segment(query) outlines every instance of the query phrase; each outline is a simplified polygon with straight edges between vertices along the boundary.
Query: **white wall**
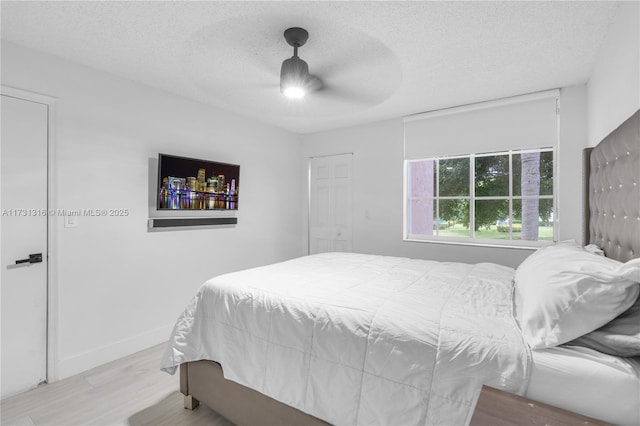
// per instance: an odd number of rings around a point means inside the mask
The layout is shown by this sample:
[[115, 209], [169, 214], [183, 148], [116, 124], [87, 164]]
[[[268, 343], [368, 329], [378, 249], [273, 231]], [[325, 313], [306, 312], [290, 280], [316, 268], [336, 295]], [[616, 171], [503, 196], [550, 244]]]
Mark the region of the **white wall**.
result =
[[619, 10], [606, 38], [599, 50], [595, 65], [588, 83], [588, 134], [589, 146], [594, 146], [640, 108], [640, 1], [630, 1], [621, 3]]
[[[490, 261], [514, 267], [530, 254], [532, 250], [442, 244], [425, 242], [413, 242], [403, 241], [403, 121], [399, 118], [372, 124], [303, 136], [304, 149], [303, 154], [305, 162], [309, 157], [353, 152], [354, 220], [354, 252], [414, 257], [446, 261], [458, 261], [472, 263]], [[561, 167], [560, 186], [560, 239], [581, 239], [581, 162], [582, 149], [586, 146], [586, 89], [584, 85], [561, 89], [561, 126], [559, 155]]]
[[[3, 42], [2, 47], [2, 84], [48, 95], [58, 98], [54, 157], [55, 185], [55, 207], [64, 209], [121, 208], [130, 210], [129, 217], [79, 217], [77, 228], [63, 228], [62, 217], [55, 220], [56, 245], [51, 252], [57, 273], [52, 282], [52, 290], [57, 293], [57, 366], [57, 377], [62, 378], [166, 340], [177, 316], [205, 280], [217, 274], [292, 258], [304, 254], [300, 240], [302, 229], [300, 221], [303, 187], [299, 176], [301, 151], [299, 136], [95, 70]], [[237, 227], [167, 232], [147, 232], [149, 189], [155, 187], [153, 168], [159, 152], [240, 164], [240, 207]], [[281, 188], [288, 190], [286, 199], [272, 196]]]
[[575, 239], [578, 243], [582, 243], [582, 232], [584, 224], [583, 217], [583, 186], [582, 165], [583, 151], [587, 146], [587, 89], [585, 85], [561, 88], [560, 107], [560, 139], [557, 159], [559, 167], [558, 177], [559, 181], [558, 207], [559, 213], [558, 219], [559, 223], [559, 240]]

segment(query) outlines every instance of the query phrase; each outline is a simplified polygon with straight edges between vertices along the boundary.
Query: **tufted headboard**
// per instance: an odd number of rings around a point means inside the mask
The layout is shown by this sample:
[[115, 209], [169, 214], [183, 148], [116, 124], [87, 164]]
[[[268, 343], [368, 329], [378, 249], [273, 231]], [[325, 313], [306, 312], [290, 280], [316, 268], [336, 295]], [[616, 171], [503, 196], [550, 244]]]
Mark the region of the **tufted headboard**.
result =
[[588, 186], [585, 191], [589, 196], [584, 198], [589, 207], [585, 211], [585, 240], [602, 248], [608, 257], [624, 262], [630, 259], [640, 257], [640, 109], [592, 149], [586, 150], [584, 168], [588, 178]]

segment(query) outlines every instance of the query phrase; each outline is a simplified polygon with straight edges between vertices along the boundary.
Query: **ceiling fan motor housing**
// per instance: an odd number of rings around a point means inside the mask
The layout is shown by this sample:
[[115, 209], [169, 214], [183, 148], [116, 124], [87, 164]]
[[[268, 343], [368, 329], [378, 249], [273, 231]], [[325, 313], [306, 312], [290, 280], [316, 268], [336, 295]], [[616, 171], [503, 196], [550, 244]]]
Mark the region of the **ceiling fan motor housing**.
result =
[[299, 47], [304, 45], [308, 39], [308, 33], [305, 29], [297, 27], [292, 27], [285, 30], [284, 35], [285, 39], [290, 46], [295, 47]]

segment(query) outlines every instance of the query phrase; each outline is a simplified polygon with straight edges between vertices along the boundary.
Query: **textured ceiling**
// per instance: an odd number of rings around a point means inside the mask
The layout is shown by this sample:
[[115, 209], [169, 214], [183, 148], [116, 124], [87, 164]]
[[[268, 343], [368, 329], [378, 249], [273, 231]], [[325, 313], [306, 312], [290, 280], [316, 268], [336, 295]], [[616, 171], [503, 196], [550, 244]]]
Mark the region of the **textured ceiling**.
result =
[[[21, 2], [1, 1], [3, 39], [20, 44], [269, 123], [302, 134], [414, 114], [420, 112], [587, 82], [597, 53], [618, 8], [618, 2], [498, 2], [320, 1], [258, 2], [238, 1]], [[279, 94], [280, 63], [292, 55], [292, 48], [284, 42], [283, 30], [296, 25], [309, 30], [309, 40], [298, 53], [309, 65], [311, 73], [323, 79], [324, 88], [300, 101], [290, 101]]]

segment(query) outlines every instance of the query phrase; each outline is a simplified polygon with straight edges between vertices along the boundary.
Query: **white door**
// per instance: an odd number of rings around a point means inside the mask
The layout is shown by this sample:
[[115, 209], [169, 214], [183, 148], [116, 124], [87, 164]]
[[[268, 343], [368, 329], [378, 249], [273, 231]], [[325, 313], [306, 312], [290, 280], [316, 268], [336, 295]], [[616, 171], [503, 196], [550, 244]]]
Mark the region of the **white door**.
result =
[[332, 251], [352, 252], [352, 153], [333, 156], [310, 158], [309, 244], [309, 253], [313, 254]]
[[[1, 95], [1, 147], [0, 151], [1, 205], [2, 212], [1, 221], [1, 349], [1, 398], [33, 388], [46, 379], [47, 315], [47, 225], [48, 105]], [[42, 259], [38, 263], [38, 253]]]

